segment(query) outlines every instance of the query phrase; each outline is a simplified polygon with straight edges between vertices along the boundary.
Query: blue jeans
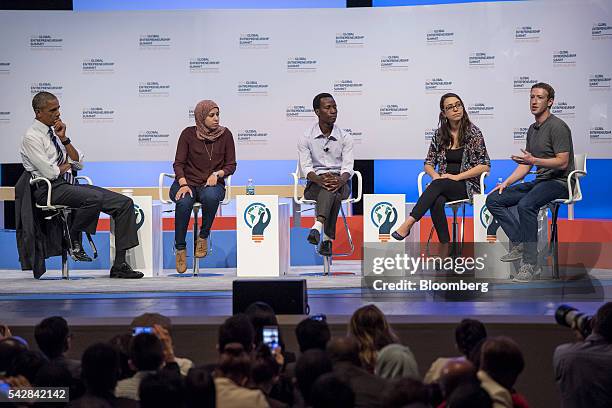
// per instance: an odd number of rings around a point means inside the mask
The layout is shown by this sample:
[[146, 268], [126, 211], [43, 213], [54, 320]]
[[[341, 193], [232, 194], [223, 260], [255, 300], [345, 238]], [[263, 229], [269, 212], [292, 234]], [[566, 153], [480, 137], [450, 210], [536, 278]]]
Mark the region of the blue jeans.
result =
[[[499, 223], [511, 242], [515, 244], [523, 243], [524, 247], [523, 254], [523, 262], [533, 264], [537, 264], [537, 218], [540, 208], [554, 200], [568, 197], [568, 189], [566, 184], [555, 180], [536, 181], [519, 183], [505, 189], [501, 194], [495, 192], [488, 195], [486, 201], [486, 205], [489, 211]], [[509, 208], [516, 205], [518, 212], [518, 220]]]
[[175, 198], [176, 194], [180, 187], [176, 179], [170, 188], [169, 195], [172, 201], [176, 202], [175, 215], [175, 248], [179, 250], [186, 248], [186, 234], [194, 203], [197, 201], [202, 204], [202, 223], [199, 236], [203, 238], [208, 238], [220, 201], [222, 201], [225, 195], [225, 187], [221, 183], [214, 186], [189, 186], [193, 194], [193, 197], [188, 194], [177, 201]]

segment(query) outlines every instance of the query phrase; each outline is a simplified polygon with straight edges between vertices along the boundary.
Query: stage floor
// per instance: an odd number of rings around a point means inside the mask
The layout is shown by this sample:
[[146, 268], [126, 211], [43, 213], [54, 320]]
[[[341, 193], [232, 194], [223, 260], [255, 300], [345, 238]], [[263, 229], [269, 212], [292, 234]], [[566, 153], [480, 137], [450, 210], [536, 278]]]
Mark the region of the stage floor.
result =
[[[197, 323], [211, 317], [232, 315], [232, 283], [236, 278], [236, 269], [201, 270], [202, 276], [195, 278], [188, 275], [173, 278], [174, 271], [165, 270], [163, 276], [138, 280], [118, 280], [108, 278], [107, 272], [78, 270], [71, 273], [72, 277], [86, 277], [94, 279], [58, 280], [60, 271], [48, 271], [44, 280], [34, 280], [29, 271], [0, 270], [0, 321], [9, 324], [32, 324], [49, 315], [60, 314], [75, 323], [104, 324], [109, 322], [122, 323], [141, 313], [155, 311], [189, 323]], [[362, 291], [360, 261], [336, 261], [333, 267], [334, 271], [351, 273], [334, 276], [303, 276], [321, 271], [321, 267], [293, 267], [282, 279], [306, 278], [311, 314], [320, 313], [344, 318], [364, 304], [375, 303], [388, 315], [413, 322], [456, 322], [458, 316], [477, 316], [487, 321], [525, 323], [549, 322], [557, 306], [562, 303], [578, 305], [590, 314], [602, 303], [612, 298], [612, 270], [592, 270], [587, 277], [575, 280], [558, 281], [542, 280], [526, 284], [513, 283], [507, 280], [491, 281], [488, 294], [457, 295], [438, 291], [430, 291], [415, 293], [396, 293], [386, 296], [374, 296]], [[213, 271], [217, 276], [203, 276]]]

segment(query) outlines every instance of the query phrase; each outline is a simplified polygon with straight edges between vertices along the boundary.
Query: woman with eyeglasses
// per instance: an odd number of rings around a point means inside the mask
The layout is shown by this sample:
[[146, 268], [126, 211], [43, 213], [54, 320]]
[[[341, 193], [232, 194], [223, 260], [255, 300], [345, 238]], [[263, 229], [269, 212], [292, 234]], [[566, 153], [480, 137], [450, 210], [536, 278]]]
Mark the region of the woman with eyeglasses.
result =
[[469, 198], [480, 192], [479, 179], [480, 175], [490, 170], [490, 161], [482, 133], [479, 128], [470, 121], [461, 99], [457, 94], [448, 93], [441, 96], [440, 103], [439, 124], [432, 138], [424, 166], [425, 172], [433, 179], [418, 200], [410, 215], [400, 227], [391, 234], [393, 238], [400, 241], [405, 239], [410, 233], [412, 226], [422, 218], [429, 209], [440, 243], [449, 243], [450, 239], [444, 207], [446, 202]]

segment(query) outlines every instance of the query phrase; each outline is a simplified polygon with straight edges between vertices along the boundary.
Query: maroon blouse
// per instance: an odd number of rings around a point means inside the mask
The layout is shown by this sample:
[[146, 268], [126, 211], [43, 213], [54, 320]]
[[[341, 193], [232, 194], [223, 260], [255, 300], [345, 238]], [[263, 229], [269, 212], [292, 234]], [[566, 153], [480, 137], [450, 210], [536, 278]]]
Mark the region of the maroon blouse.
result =
[[[221, 136], [213, 142], [200, 140], [196, 135], [196, 127], [192, 126], [184, 129], [180, 136], [178, 141], [175, 159], [173, 166], [177, 182], [181, 177], [185, 177], [189, 185], [197, 186], [206, 184], [208, 177], [215, 171], [223, 170], [226, 177], [234, 173], [236, 169], [236, 161], [235, 146], [232, 134], [227, 128]], [[219, 183], [224, 184], [224, 180], [219, 178]]]

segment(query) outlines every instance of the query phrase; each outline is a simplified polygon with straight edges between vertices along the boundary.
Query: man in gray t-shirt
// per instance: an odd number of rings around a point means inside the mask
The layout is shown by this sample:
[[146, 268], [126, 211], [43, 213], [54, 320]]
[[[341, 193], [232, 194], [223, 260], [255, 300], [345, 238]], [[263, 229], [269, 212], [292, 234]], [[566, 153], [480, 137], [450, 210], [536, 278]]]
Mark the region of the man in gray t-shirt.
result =
[[[528, 129], [526, 147], [522, 154], [510, 156], [519, 165], [508, 178], [491, 191], [487, 197], [486, 204], [490, 212], [499, 223], [511, 242], [511, 251], [500, 259], [505, 262], [522, 261], [514, 282], [528, 282], [541, 273], [537, 263], [537, 218], [540, 208], [554, 200], [568, 197], [567, 177], [574, 168], [574, 158], [571, 132], [566, 123], [551, 113], [550, 109], [554, 101], [554, 89], [546, 83], [538, 83], [532, 86], [530, 94], [530, 109], [536, 121]], [[515, 184], [529, 174], [533, 166], [537, 166], [536, 177], [534, 181]], [[509, 209], [517, 205], [518, 219]]]

